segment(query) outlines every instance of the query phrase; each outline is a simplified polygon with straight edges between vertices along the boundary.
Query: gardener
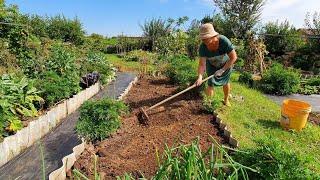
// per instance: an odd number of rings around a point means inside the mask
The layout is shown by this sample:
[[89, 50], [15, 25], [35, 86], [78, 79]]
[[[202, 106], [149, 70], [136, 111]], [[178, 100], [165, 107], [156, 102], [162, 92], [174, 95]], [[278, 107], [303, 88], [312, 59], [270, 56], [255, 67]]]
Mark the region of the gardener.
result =
[[230, 106], [229, 97], [230, 89], [230, 85], [229, 81], [232, 70], [233, 65], [237, 59], [237, 55], [231, 42], [228, 38], [220, 34], [215, 31], [212, 24], [207, 23], [200, 26], [200, 38], [202, 42], [199, 49], [199, 54], [200, 56], [198, 70], [198, 80], [194, 83], [198, 86], [200, 86], [203, 79], [203, 74], [206, 70], [208, 76], [213, 75], [214, 73], [214, 77], [208, 80], [208, 87], [206, 90], [206, 96], [214, 96], [214, 86], [223, 86], [224, 96], [224, 105]]

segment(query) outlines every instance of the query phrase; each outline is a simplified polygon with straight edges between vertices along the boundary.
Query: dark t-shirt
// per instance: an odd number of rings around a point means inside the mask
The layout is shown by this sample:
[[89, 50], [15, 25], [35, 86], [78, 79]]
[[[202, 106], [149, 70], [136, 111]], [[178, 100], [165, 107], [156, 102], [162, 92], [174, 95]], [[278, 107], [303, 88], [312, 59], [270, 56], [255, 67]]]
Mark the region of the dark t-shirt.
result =
[[231, 42], [228, 38], [222, 35], [218, 35], [219, 39], [219, 45], [218, 49], [214, 52], [209, 50], [207, 47], [204, 43], [201, 43], [199, 50], [199, 53], [200, 57], [205, 57], [207, 61], [209, 61], [212, 66], [219, 68], [223, 66], [229, 59], [228, 55], [227, 54], [231, 52], [234, 48], [234, 47]]

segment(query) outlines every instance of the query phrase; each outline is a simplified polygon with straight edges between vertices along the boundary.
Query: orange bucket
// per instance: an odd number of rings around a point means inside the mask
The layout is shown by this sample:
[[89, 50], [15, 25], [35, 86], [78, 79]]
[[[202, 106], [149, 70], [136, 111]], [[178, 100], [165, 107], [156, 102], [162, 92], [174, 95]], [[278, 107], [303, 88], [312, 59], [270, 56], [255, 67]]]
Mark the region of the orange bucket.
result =
[[292, 99], [287, 99], [283, 101], [283, 102], [281, 110], [281, 118], [280, 122], [281, 126], [285, 129], [294, 129], [298, 131], [300, 131], [305, 127], [309, 114], [311, 111], [311, 106], [309, 103]]

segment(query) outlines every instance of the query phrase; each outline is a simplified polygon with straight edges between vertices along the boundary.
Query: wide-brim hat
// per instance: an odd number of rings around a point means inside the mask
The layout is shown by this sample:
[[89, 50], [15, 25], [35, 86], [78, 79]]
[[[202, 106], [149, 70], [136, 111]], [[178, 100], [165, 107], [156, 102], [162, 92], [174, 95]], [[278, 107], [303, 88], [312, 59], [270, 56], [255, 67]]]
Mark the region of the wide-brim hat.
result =
[[210, 23], [206, 23], [200, 26], [200, 39], [206, 39], [212, 37], [213, 37], [219, 34], [219, 33], [215, 31], [213, 25]]

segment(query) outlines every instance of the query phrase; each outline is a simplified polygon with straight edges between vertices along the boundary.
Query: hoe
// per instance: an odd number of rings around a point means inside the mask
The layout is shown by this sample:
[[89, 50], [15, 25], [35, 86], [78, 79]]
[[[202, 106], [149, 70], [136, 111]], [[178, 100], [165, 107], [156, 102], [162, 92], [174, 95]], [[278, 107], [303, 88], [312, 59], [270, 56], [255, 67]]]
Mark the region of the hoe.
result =
[[[162, 101], [152, 106], [145, 110], [146, 109], [140, 108], [140, 110], [137, 115], [138, 119], [140, 123], [145, 124], [147, 125], [149, 121], [149, 117], [147, 113], [147, 111], [149, 111], [155, 108], [172, 99], [192, 89], [196, 87], [195, 83], [194, 85], [193, 85], [182, 91], [166, 99], [165, 99]], [[202, 83], [213, 77], [215, 75], [212, 75], [208, 77], [203, 80]]]

